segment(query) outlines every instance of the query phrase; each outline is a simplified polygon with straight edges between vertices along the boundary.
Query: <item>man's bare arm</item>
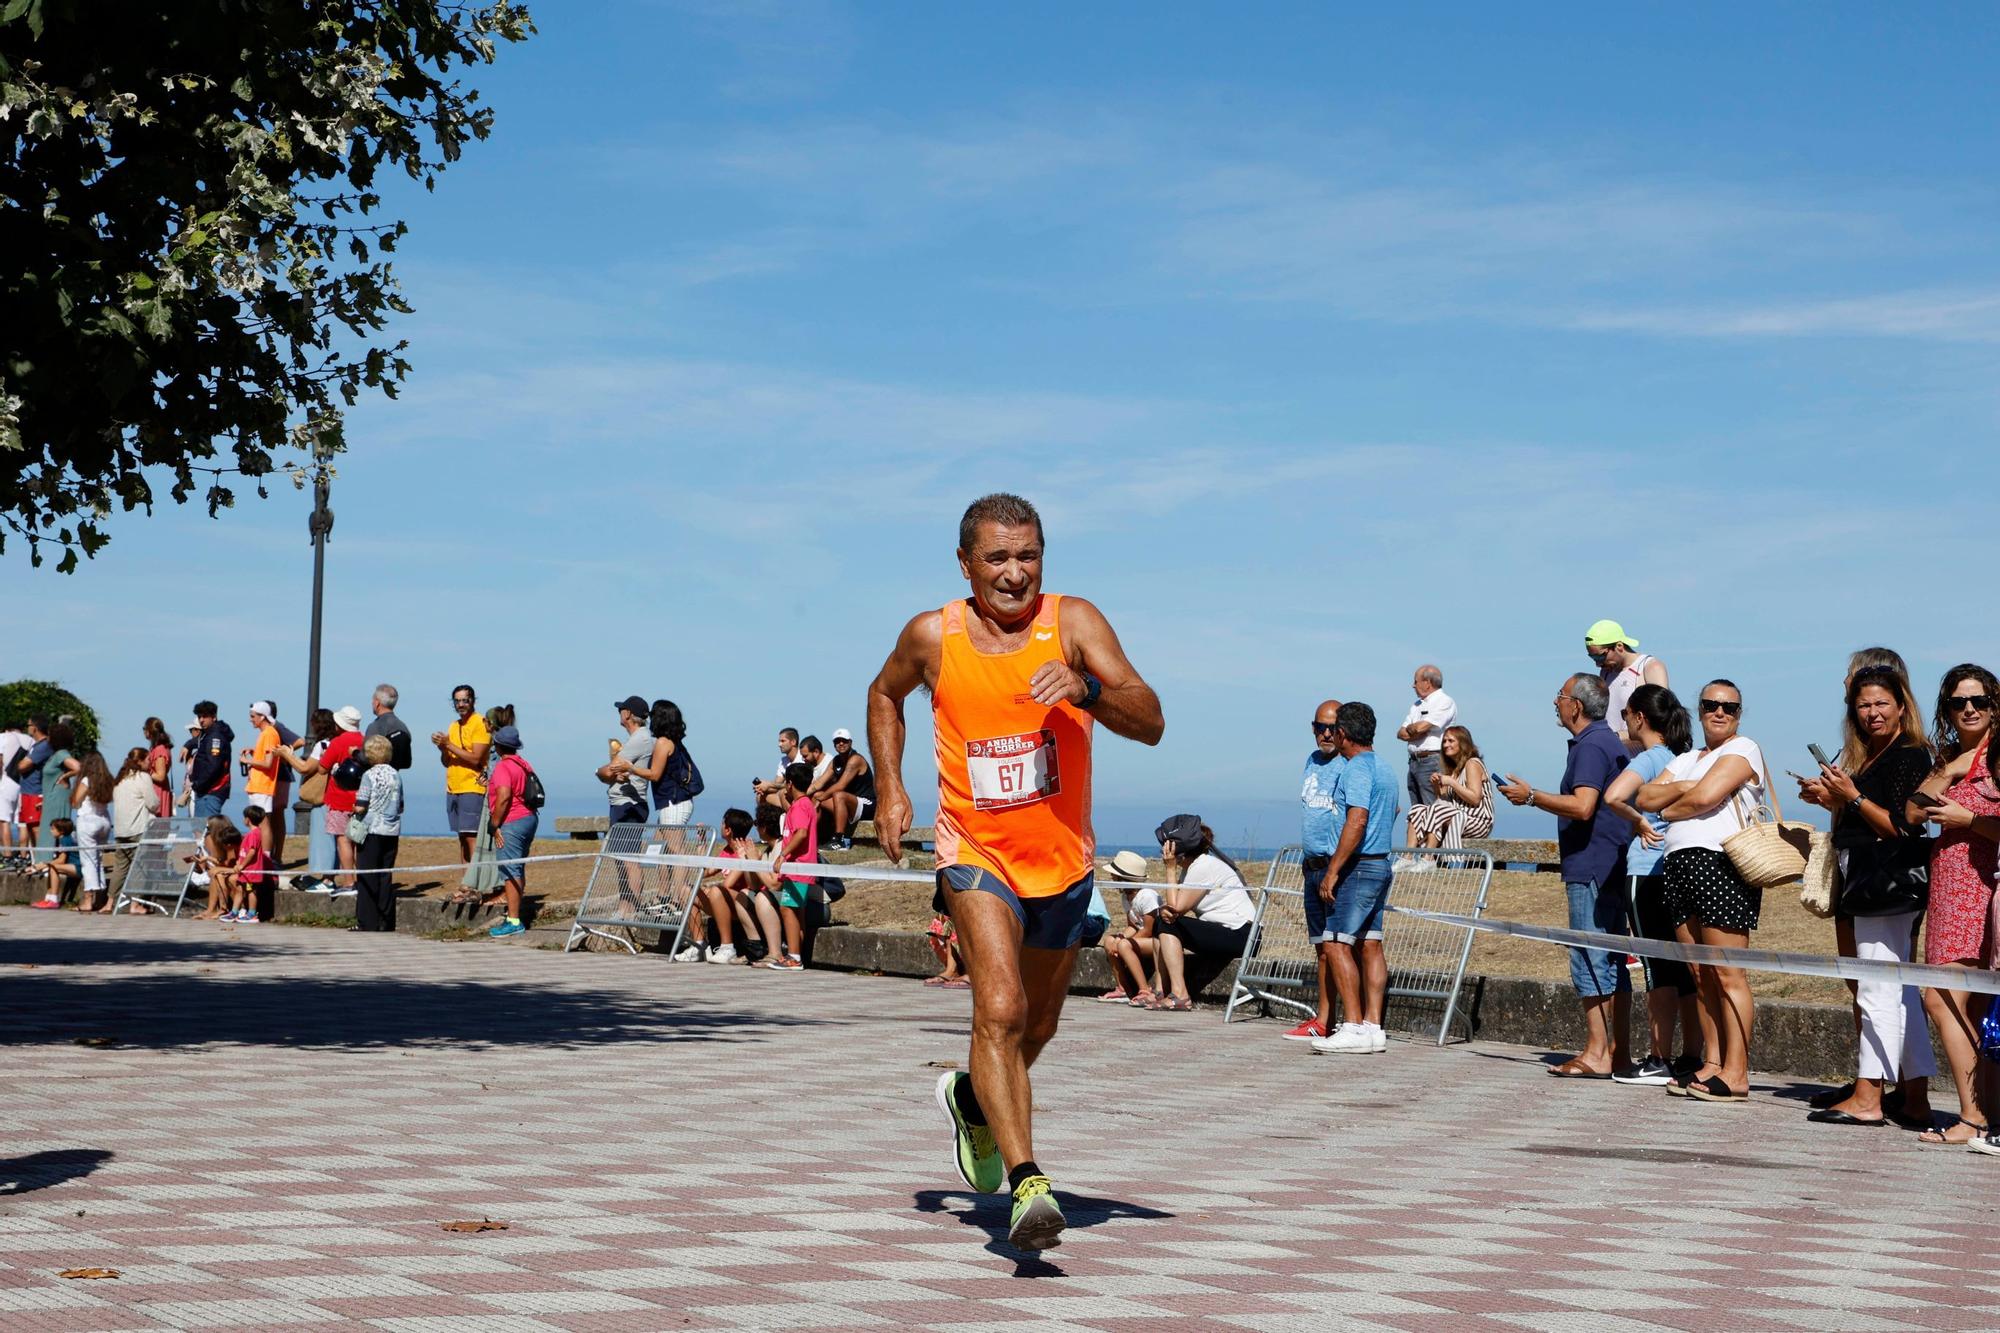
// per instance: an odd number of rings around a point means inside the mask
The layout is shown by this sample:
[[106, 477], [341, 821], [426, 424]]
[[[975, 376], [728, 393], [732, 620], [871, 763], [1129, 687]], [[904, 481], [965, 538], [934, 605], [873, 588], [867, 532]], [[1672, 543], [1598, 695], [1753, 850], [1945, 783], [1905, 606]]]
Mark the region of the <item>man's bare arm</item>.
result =
[[1159, 698], [1126, 657], [1116, 633], [1098, 608], [1082, 598], [1068, 597], [1063, 604], [1062, 632], [1069, 663], [1047, 662], [1029, 683], [1034, 698], [1046, 704], [1064, 701], [1080, 705], [1086, 691], [1080, 672], [1086, 670], [1101, 682], [1101, 695], [1090, 711], [1094, 719], [1119, 736], [1156, 746], [1164, 732], [1164, 718]]
[[892, 863], [901, 863], [901, 836], [910, 828], [912, 812], [901, 769], [907, 734], [903, 702], [917, 688], [934, 683], [929, 676], [942, 650], [942, 616], [933, 610], [919, 615], [906, 624], [884, 666], [869, 687], [867, 698], [867, 727], [870, 751], [875, 760], [877, 796], [874, 824], [879, 844]]

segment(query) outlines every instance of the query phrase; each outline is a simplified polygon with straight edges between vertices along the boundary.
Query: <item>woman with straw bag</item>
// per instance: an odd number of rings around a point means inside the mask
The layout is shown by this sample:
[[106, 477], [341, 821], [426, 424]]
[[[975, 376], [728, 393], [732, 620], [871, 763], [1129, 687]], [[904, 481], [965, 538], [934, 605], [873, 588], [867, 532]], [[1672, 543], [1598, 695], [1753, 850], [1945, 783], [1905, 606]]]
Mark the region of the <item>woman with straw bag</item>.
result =
[[[1755, 805], [1767, 804], [1767, 766], [1758, 744], [1738, 734], [1744, 701], [1735, 684], [1719, 678], [1702, 688], [1698, 704], [1704, 747], [1676, 756], [1661, 774], [1641, 788], [1633, 803], [1642, 812], [1659, 814], [1668, 822], [1663, 865], [1670, 914], [1680, 942], [1743, 948], [1760, 922], [1762, 889], [1746, 883], [1723, 850], [1724, 841], [1746, 827], [1742, 796]], [[1753, 1000], [1743, 968], [1691, 964], [1697, 987], [1704, 1056], [1702, 1066], [1666, 1085], [1669, 1093], [1711, 1102], [1741, 1104], [1748, 1095], [1748, 1048], [1753, 1029]]]
[[[1852, 675], [1847, 690], [1848, 721], [1863, 743], [1863, 759], [1851, 774], [1844, 765], [1822, 765], [1819, 777], [1801, 781], [1801, 798], [1833, 812], [1833, 846], [1839, 854], [1840, 877], [1835, 910], [1852, 921], [1858, 959], [1911, 962], [1917, 924], [1927, 903], [1929, 847], [1907, 818], [1907, 804], [1933, 766], [1920, 715], [1906, 680], [1891, 667], [1867, 667]], [[1857, 1079], [1847, 1096], [1809, 1114], [1818, 1123], [1878, 1127], [1892, 1119], [1882, 1096], [1885, 1084], [1900, 1083], [1903, 1097], [1898, 1123], [1917, 1128], [1929, 1128], [1928, 1077], [1937, 1072], [1921, 1004], [1914, 989], [1895, 981], [1863, 981], [1855, 988], [1861, 1023]]]

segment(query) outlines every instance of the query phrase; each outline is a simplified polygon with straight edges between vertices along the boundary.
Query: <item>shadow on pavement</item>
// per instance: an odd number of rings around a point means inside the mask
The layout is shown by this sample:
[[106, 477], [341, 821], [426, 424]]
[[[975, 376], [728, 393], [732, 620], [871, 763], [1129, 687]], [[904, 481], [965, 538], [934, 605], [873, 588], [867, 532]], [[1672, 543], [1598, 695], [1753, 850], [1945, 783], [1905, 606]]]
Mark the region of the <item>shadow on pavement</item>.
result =
[[101, 1149], [63, 1149], [44, 1151], [10, 1159], [0, 1159], [0, 1197], [23, 1194], [51, 1187], [90, 1174], [115, 1155], [110, 1151]]
[[1617, 1160], [1666, 1165], [1683, 1164], [1759, 1170], [1795, 1170], [1796, 1163], [1769, 1161], [1713, 1152], [1635, 1146], [1596, 1148], [1565, 1145], [1530, 1145], [1518, 1147], [1517, 1151], [1541, 1155], [1596, 1160]]
[[225, 937], [202, 940], [180, 940], [124, 933], [96, 937], [0, 937], [0, 967], [49, 967], [149, 965], [199, 963], [282, 956], [296, 951], [281, 944], [261, 941], [254, 946]]
[[363, 1049], [447, 1042], [476, 1049], [526, 1045], [561, 1049], [610, 1044], [755, 1040], [821, 1022], [788, 1012], [779, 1019], [605, 991], [509, 984], [380, 978], [287, 977], [173, 974], [87, 979], [54, 971], [32, 971], [11, 975], [8, 1000], [17, 1018], [0, 1026], [0, 1046], [60, 1042], [133, 1048], [170, 1048], [210, 1043]]
[[[912, 1197], [918, 1213], [950, 1213], [949, 1202], [957, 1199], [969, 1203], [971, 1207], [953, 1213], [962, 1224], [979, 1228], [987, 1232], [986, 1250], [1016, 1263], [1016, 1276], [1029, 1277], [1065, 1276], [1064, 1271], [1048, 1259], [1055, 1251], [1033, 1254], [1017, 1250], [1007, 1242], [1012, 1206], [1010, 1196], [1004, 1192], [987, 1194], [963, 1190], [919, 1190]], [[1072, 1194], [1058, 1190], [1058, 1197], [1070, 1229], [1086, 1228], [1121, 1219], [1159, 1220], [1174, 1217], [1172, 1213], [1127, 1202]]]

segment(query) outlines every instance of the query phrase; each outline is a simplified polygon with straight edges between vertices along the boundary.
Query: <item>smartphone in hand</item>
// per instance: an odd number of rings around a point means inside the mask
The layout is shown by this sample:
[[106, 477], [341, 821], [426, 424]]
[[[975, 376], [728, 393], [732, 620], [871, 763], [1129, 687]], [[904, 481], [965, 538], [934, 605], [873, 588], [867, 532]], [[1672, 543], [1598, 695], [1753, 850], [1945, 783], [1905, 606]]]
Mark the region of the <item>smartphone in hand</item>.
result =
[[1909, 801], [1923, 809], [1930, 810], [1941, 808], [1944, 802], [1937, 797], [1920, 791], [1910, 795]]
[[1832, 762], [1817, 743], [1809, 743], [1808, 749], [1815, 761], [1824, 766], [1829, 767], [1833, 766]]

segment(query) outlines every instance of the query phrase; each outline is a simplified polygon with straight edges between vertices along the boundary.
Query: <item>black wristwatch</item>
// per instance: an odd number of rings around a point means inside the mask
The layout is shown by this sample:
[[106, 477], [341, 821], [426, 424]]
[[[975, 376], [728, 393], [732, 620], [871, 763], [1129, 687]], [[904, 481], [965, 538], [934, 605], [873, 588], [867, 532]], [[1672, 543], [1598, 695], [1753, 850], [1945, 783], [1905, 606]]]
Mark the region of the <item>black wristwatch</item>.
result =
[[1085, 685], [1085, 695], [1077, 707], [1087, 710], [1095, 706], [1102, 694], [1102, 681], [1087, 671], [1080, 671], [1080, 675]]

